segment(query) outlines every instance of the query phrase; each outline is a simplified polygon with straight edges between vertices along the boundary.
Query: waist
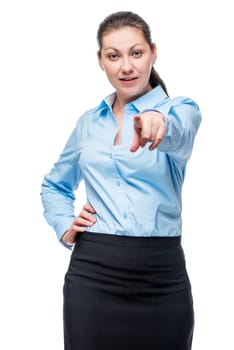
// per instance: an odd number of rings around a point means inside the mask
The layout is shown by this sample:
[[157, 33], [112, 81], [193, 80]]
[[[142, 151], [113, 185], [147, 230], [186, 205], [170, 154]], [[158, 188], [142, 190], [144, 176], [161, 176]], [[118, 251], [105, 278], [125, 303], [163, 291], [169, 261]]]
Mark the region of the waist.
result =
[[95, 232], [90, 232], [86, 231], [78, 234], [77, 239], [77, 244], [81, 241], [87, 241], [106, 244], [119, 246], [146, 247], [175, 247], [181, 245], [181, 236], [137, 236], [119, 235], [107, 233]]

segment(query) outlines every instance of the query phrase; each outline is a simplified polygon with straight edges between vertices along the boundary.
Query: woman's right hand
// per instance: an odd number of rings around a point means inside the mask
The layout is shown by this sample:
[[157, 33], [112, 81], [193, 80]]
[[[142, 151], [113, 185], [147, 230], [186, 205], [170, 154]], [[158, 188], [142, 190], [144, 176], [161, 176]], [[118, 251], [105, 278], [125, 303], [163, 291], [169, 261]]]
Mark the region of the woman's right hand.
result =
[[85, 204], [82, 209], [80, 213], [75, 219], [70, 227], [68, 231], [66, 231], [62, 237], [62, 241], [66, 244], [69, 245], [73, 245], [76, 241], [76, 239], [77, 233], [86, 231], [86, 228], [94, 225], [97, 219], [93, 216], [96, 212], [93, 207], [89, 204]]

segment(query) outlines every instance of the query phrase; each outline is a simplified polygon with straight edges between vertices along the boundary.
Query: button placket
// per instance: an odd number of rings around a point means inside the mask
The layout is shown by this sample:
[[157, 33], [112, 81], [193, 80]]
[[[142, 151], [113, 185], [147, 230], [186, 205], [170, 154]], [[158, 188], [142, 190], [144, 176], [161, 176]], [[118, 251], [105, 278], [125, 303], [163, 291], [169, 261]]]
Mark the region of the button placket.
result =
[[[117, 161], [115, 157], [115, 149], [113, 149], [113, 150], [110, 157], [112, 158], [113, 164], [113, 169], [115, 174], [113, 177], [113, 182], [115, 186], [116, 190], [116, 198], [113, 198], [123, 204], [126, 201], [123, 201], [123, 197], [126, 197], [126, 193], [125, 193], [122, 180], [119, 172], [118, 167]], [[125, 221], [128, 217], [127, 212], [127, 208], [122, 207], [122, 216]]]

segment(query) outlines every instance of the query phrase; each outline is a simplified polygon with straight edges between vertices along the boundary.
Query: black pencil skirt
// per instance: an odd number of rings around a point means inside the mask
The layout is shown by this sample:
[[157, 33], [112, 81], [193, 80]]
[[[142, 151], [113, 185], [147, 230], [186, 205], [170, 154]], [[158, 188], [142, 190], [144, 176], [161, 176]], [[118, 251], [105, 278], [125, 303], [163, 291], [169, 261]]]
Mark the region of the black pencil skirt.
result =
[[185, 259], [180, 237], [132, 237], [120, 236], [98, 233], [85, 232], [79, 235], [77, 242], [72, 252], [68, 270], [65, 276], [64, 289], [64, 350], [191, 350], [194, 321], [193, 303], [190, 283], [185, 264]]

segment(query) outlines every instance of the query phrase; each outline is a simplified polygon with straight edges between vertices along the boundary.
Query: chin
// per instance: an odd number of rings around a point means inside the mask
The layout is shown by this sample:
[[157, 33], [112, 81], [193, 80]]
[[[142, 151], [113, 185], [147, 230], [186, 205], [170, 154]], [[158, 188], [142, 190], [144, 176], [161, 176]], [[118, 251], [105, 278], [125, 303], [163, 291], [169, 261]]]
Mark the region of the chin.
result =
[[123, 94], [127, 99], [131, 99], [132, 100], [136, 99], [141, 96], [148, 92], [148, 90], [142, 89], [135, 89], [131, 91], [124, 91]]

